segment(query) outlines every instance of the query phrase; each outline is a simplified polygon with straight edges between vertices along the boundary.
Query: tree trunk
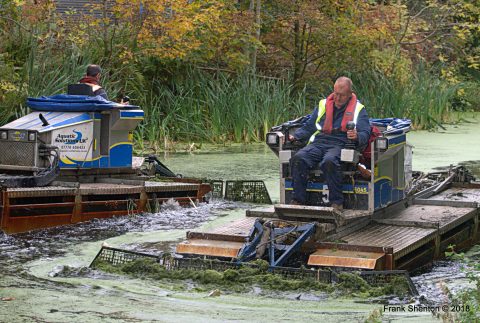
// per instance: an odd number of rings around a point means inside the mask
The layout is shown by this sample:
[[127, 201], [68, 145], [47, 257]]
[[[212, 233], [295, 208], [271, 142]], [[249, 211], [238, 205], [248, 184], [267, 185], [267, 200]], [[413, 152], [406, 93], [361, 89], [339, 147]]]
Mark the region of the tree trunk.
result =
[[300, 22], [297, 18], [294, 22], [294, 47], [293, 60], [294, 58], [293, 67], [294, 71], [293, 72], [293, 78], [292, 82], [295, 90], [297, 89], [298, 83], [301, 77], [302, 65], [302, 41], [301, 33]]
[[[261, 22], [261, 0], [257, 0], [256, 3], [255, 14], [256, 34], [256, 38], [257, 42], [260, 42]], [[251, 69], [253, 73], [256, 73], [256, 68], [257, 54], [258, 50], [257, 45], [255, 45], [251, 57]], [[255, 0], [251, 0], [250, 6], [254, 1]]]

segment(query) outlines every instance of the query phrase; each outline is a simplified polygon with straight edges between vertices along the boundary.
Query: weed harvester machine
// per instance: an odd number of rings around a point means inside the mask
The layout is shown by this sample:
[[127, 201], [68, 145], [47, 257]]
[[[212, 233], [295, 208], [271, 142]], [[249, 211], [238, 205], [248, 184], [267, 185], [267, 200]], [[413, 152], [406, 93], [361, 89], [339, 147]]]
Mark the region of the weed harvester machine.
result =
[[[32, 109], [31, 113], [0, 127], [0, 219], [1, 229], [9, 234], [41, 228], [79, 222], [96, 218], [146, 211], [154, 204], [173, 198], [185, 205], [203, 198], [210, 188], [199, 181], [180, 179], [154, 156], [146, 158], [133, 157], [133, 131], [144, 118], [144, 111], [137, 106], [112, 102], [91, 94], [91, 87], [85, 84], [74, 84], [69, 86], [69, 94], [27, 99], [27, 105]], [[150, 181], [158, 176], [164, 181]]]
[[[268, 262], [269, 270], [284, 275], [330, 282], [335, 280], [339, 271], [357, 271], [370, 283], [382, 283], [400, 275], [406, 277], [414, 294], [415, 288], [408, 277], [408, 272], [441, 257], [450, 245], [455, 245], [459, 249], [467, 247], [479, 239], [479, 220], [480, 186], [463, 166], [458, 166], [434, 173], [424, 174], [412, 171], [412, 147], [407, 144], [407, 134], [410, 129], [410, 121], [399, 119], [371, 119], [372, 133], [367, 149], [360, 152], [348, 146], [341, 153], [343, 179], [344, 211], [339, 213], [328, 204], [328, 187], [319, 167], [310, 172], [307, 190], [308, 205], [289, 205], [293, 189], [289, 161], [305, 143], [288, 142], [287, 137], [306, 121], [307, 116], [272, 128], [266, 138], [267, 144], [279, 159], [280, 187], [280, 204], [248, 210], [244, 218], [211, 230], [187, 232], [186, 240], [178, 244], [174, 256], [157, 256], [158, 261], [167, 268], [213, 269], [222, 270], [246, 265], [251, 266], [257, 258]], [[127, 262], [144, 255], [104, 247], [97, 256], [96, 260], [114, 261], [120, 257]]]

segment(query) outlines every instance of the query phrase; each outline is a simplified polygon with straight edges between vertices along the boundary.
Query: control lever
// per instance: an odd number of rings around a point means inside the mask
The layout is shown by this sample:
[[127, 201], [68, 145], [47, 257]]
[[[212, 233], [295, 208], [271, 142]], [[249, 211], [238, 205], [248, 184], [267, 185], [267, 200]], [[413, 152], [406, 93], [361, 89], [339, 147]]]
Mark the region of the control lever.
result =
[[[355, 141], [350, 139], [349, 138], [345, 146], [346, 147], [341, 150], [341, 161], [355, 164], [358, 163], [359, 159], [359, 152], [355, 150], [356, 146]], [[353, 121], [349, 121], [346, 126], [347, 131], [348, 130], [354, 130], [356, 126], [356, 125]]]
[[[348, 141], [346, 145], [345, 144], [345, 148], [350, 149], [355, 149], [355, 141], [351, 139], [348, 139]], [[349, 121], [346, 126], [347, 131], [352, 130], [354, 130], [356, 125], [355, 124], [353, 121]]]

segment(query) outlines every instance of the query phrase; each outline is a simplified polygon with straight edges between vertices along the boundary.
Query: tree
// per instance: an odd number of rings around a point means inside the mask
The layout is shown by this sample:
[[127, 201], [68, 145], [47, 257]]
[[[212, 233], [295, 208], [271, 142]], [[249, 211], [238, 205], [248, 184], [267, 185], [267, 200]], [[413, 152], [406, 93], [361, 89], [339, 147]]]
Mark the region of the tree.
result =
[[328, 80], [336, 75], [340, 71], [353, 68], [363, 63], [359, 60], [370, 48], [373, 37], [360, 31], [359, 24], [361, 23], [360, 14], [365, 5], [352, 1], [316, 1], [312, 0], [300, 1], [279, 0], [269, 2], [264, 11], [268, 11], [264, 19], [266, 32], [262, 38], [268, 49], [266, 60], [271, 62], [263, 66], [267, 73], [275, 74], [291, 72], [292, 82], [296, 88], [301, 88], [305, 82], [312, 78]]

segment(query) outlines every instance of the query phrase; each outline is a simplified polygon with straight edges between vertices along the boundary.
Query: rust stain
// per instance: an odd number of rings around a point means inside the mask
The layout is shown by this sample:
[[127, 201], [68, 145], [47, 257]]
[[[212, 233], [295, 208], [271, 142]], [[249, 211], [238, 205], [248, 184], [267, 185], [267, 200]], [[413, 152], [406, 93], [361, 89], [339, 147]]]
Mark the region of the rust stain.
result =
[[314, 253], [309, 256], [308, 265], [319, 266], [326, 266], [343, 267], [352, 268], [371, 269], [375, 269], [378, 260], [382, 258], [386, 253], [372, 252], [340, 250], [330, 249], [318, 249]]
[[181, 243], [176, 246], [176, 252], [180, 254], [191, 254], [211, 256], [222, 257], [226, 257], [235, 258], [240, 250], [244, 244], [243, 242], [224, 241], [216, 240], [191, 239]]

